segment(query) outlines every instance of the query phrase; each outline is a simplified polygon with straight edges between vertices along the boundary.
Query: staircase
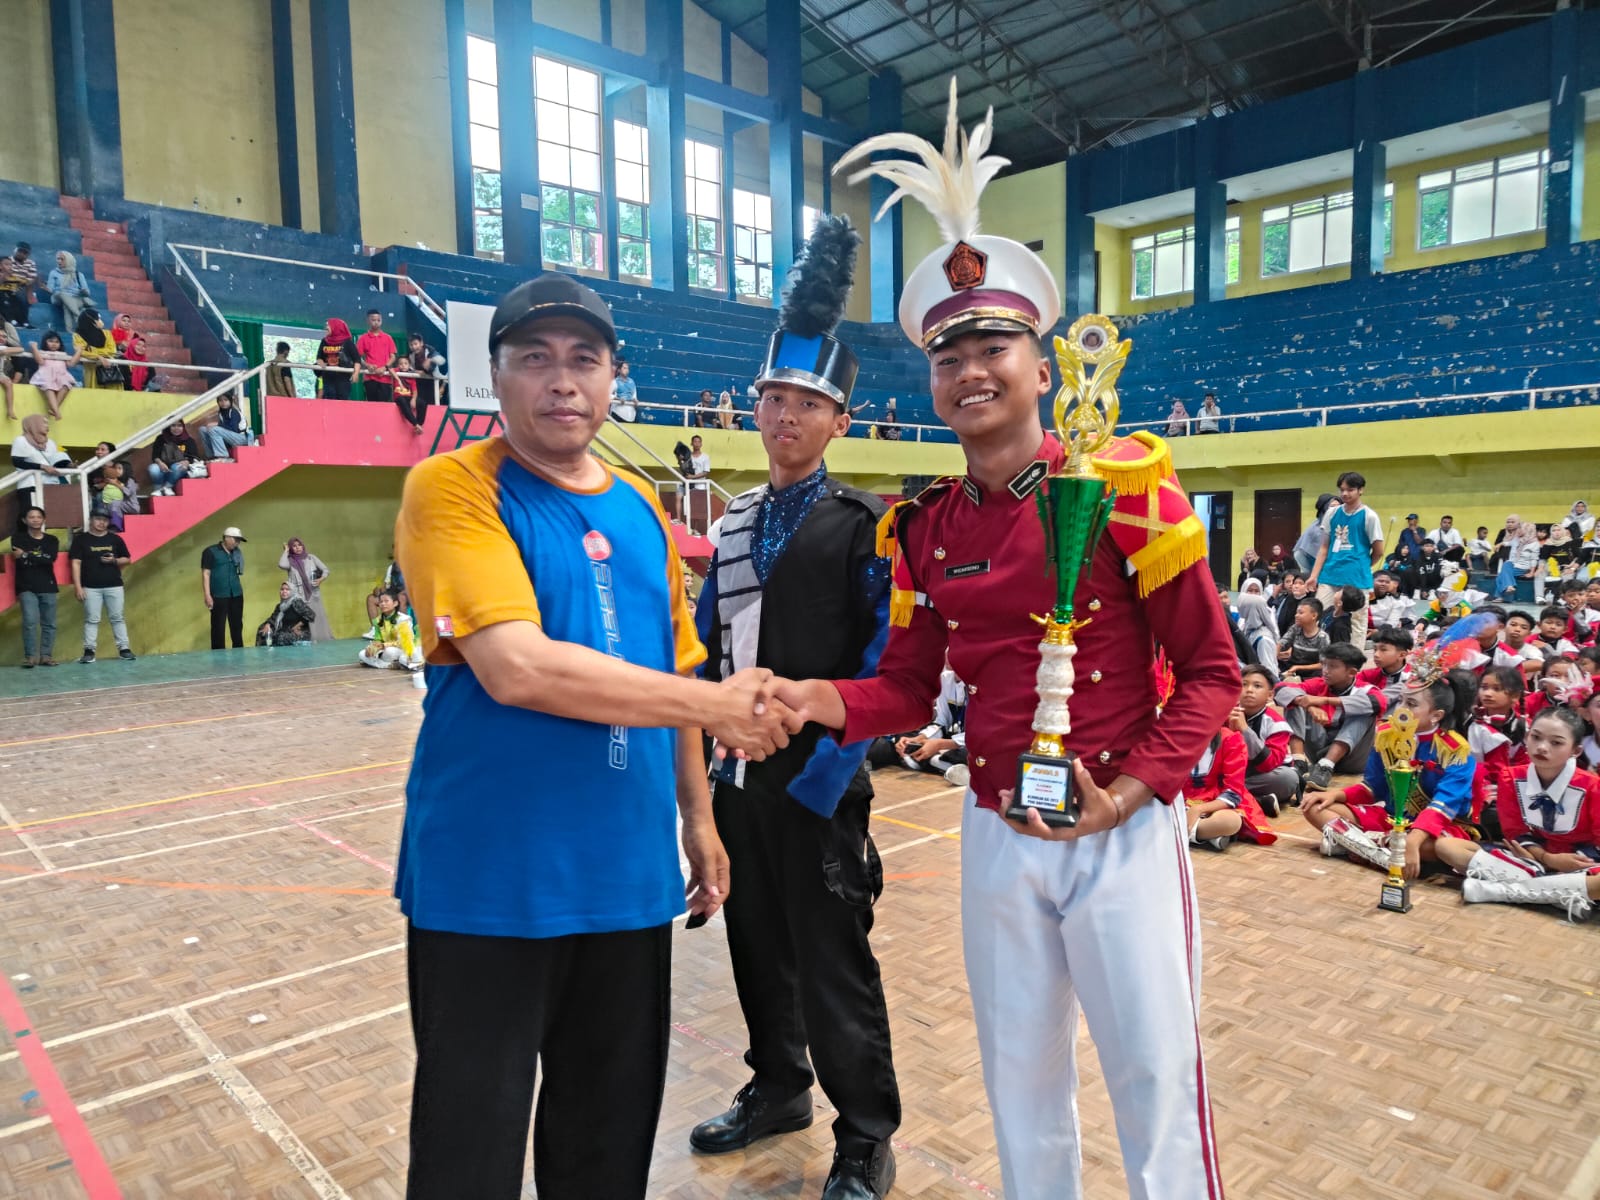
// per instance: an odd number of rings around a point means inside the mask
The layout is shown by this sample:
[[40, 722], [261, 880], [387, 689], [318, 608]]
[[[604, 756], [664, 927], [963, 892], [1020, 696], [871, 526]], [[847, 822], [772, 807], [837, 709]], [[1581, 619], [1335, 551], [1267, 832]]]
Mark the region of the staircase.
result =
[[[71, 227], [81, 234], [84, 253], [93, 257], [95, 279], [106, 284], [109, 312], [102, 314], [109, 330], [116, 314], [127, 313], [133, 318], [134, 327], [145, 339], [148, 357], [154, 361], [185, 364], [191, 362], [190, 351], [184, 346], [174, 324], [127, 237], [125, 223], [96, 220], [91, 199], [62, 195], [59, 204], [68, 214]], [[163, 392], [198, 394], [207, 386], [201, 373], [176, 369], [157, 370], [158, 385]]]

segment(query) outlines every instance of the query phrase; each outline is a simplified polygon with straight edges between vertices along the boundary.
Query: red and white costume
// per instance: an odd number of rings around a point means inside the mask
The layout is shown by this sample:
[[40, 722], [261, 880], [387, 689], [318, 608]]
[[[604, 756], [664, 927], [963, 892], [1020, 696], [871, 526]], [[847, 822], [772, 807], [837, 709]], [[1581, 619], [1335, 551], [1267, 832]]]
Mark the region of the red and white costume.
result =
[[1186, 803], [1192, 807], [1220, 800], [1239, 813], [1242, 823], [1238, 836], [1260, 845], [1271, 845], [1278, 839], [1264, 813], [1247, 788], [1245, 781], [1248, 755], [1244, 737], [1238, 732], [1225, 729], [1211, 740], [1191, 774], [1190, 782], [1184, 793]]

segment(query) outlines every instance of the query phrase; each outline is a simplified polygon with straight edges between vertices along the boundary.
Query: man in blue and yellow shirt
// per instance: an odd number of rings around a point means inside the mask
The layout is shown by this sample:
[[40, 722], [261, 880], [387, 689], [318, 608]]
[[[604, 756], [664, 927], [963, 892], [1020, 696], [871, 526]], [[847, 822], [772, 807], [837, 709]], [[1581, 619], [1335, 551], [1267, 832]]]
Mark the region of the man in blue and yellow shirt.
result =
[[[492, 318], [489, 349], [505, 434], [420, 463], [407, 478], [396, 545], [421, 633], [430, 684], [408, 787], [396, 892], [408, 920], [410, 1002], [418, 1059], [413, 1100], [409, 1197], [519, 1197], [536, 1070], [542, 1075], [534, 1140], [534, 1179], [543, 1200], [643, 1197], [664, 1085], [668, 1038], [671, 921], [685, 909], [714, 913], [728, 892], [728, 864], [711, 817], [700, 730], [761, 756], [783, 746], [799, 720], [771, 698], [770, 672], [750, 670], [718, 685], [691, 677], [704, 656], [685, 602], [681, 565], [664, 515], [648, 483], [612, 469], [588, 450], [607, 413], [616, 332], [604, 302], [574, 279], [548, 273], [507, 293]], [[675, 805], [691, 877], [685, 889], [675, 847]]]

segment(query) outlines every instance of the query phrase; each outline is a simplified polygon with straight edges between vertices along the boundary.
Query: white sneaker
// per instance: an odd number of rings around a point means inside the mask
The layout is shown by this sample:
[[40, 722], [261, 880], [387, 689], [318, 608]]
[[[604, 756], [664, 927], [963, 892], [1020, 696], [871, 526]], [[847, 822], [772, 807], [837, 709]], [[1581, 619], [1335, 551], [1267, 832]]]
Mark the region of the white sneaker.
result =
[[970, 770], [967, 764], [956, 764], [947, 769], [944, 774], [945, 781], [955, 787], [967, 787], [970, 782]]
[[1341, 858], [1346, 857], [1345, 849], [1335, 840], [1329, 826], [1325, 825], [1321, 831], [1321, 839], [1320, 852], [1323, 857], [1332, 858]]
[[1543, 904], [1564, 909], [1570, 923], [1587, 920], [1593, 907], [1587, 895], [1586, 875], [1581, 873], [1567, 873], [1514, 882], [1505, 882], [1470, 877], [1463, 882], [1463, 900], [1468, 903], [1489, 902]]

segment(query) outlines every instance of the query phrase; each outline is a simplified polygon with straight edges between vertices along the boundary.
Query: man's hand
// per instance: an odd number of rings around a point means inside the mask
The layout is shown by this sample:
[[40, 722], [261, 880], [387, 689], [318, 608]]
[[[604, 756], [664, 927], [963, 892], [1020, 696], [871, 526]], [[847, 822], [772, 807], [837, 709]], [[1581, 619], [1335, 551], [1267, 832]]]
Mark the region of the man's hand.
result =
[[1331, 713], [1326, 707], [1315, 707], [1310, 709], [1308, 715], [1317, 724], [1324, 727], [1330, 727], [1334, 718]]
[[1125, 800], [1122, 815], [1110, 793], [1095, 784], [1081, 758], [1074, 761], [1073, 770], [1075, 791], [1080, 807], [1080, 816], [1076, 827], [1060, 828], [1047, 825], [1037, 810], [1030, 810], [1025, 820], [1013, 820], [1004, 816], [1004, 810], [1010, 805], [1014, 793], [1010, 788], [998, 792], [1002, 807], [1000, 815], [1012, 829], [1021, 834], [1042, 840], [1065, 842], [1109, 830], [1124, 820], [1141, 802]]
[[1428, 835], [1422, 831], [1413, 829], [1407, 835], [1405, 850], [1405, 860], [1403, 870], [1403, 878], [1409, 881], [1419, 878], [1421, 868], [1420, 847]]
[[84, 587], [80, 584], [74, 584], [74, 590], [76, 598], [80, 603], [84, 601], [86, 597], [86, 593]]
[[707, 818], [683, 822], [682, 845], [690, 869], [685, 894], [690, 914], [711, 917], [720, 909], [727, 897], [730, 884], [729, 859], [712, 820]]
[[1247, 727], [1247, 719], [1241, 706], [1235, 704], [1226, 721], [1226, 727], [1233, 731], [1243, 733]]
[[804, 724], [804, 717], [775, 698], [778, 681], [771, 671], [763, 668], [749, 668], [725, 679], [720, 686], [725, 698], [718, 712], [703, 724], [706, 733], [715, 739], [722, 747], [759, 761], [787, 745], [790, 733], [798, 733]]
[[21, 547], [13, 547], [12, 552], [13, 556], [19, 559], [25, 554]]
[[796, 681], [779, 678], [777, 682], [777, 699], [792, 709], [805, 712], [806, 720], [818, 723], [830, 729], [843, 729], [846, 719], [846, 710], [841, 696], [830, 681], [817, 679]]
[[206, 593], [203, 597], [203, 601], [205, 606], [208, 611], [212, 610], [214, 603], [212, 596]]
[[1344, 798], [1343, 790], [1308, 791], [1302, 798], [1301, 808], [1303, 815], [1309, 816], [1326, 808], [1333, 803], [1342, 803]]
[[912, 758], [918, 762], [926, 762], [936, 755], [955, 748], [956, 744], [953, 739], [938, 737], [925, 740], [917, 749], [912, 752]]

